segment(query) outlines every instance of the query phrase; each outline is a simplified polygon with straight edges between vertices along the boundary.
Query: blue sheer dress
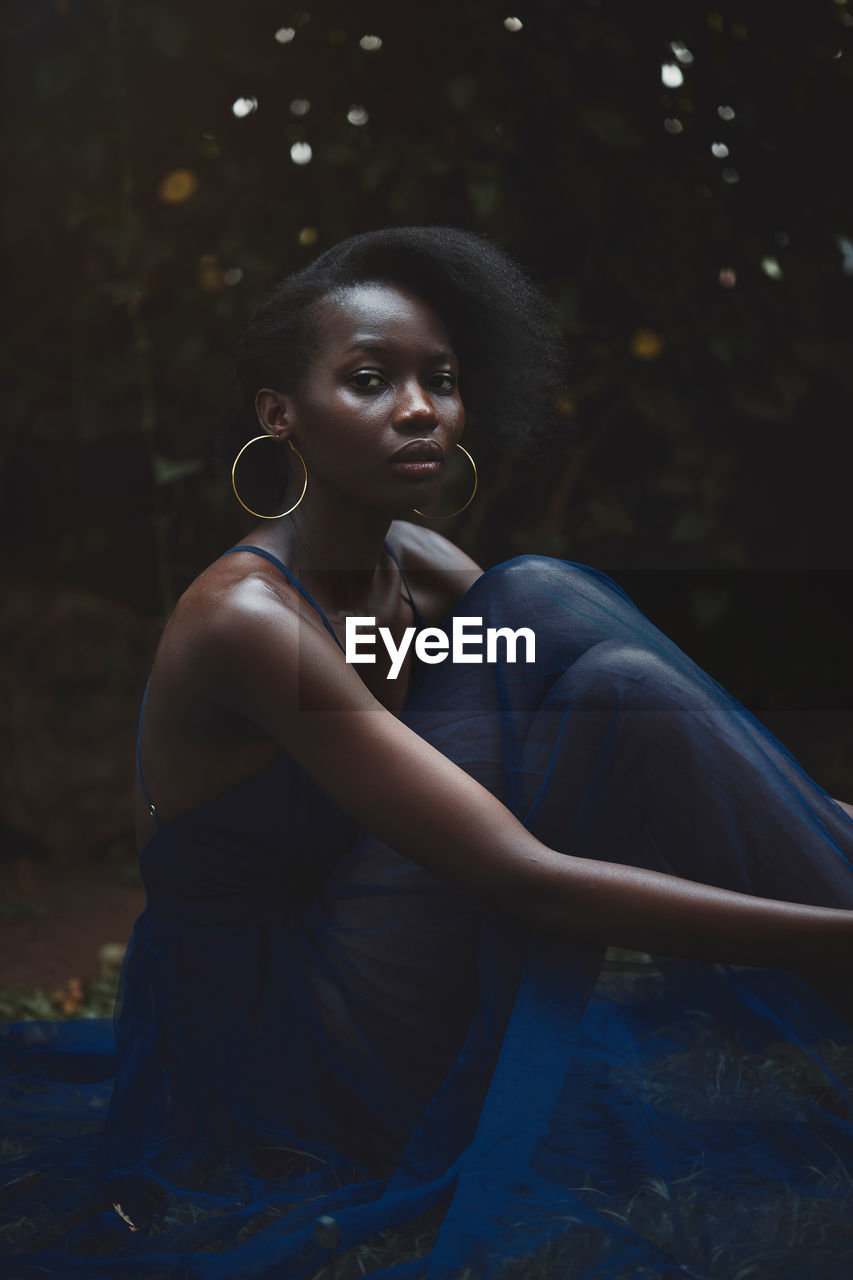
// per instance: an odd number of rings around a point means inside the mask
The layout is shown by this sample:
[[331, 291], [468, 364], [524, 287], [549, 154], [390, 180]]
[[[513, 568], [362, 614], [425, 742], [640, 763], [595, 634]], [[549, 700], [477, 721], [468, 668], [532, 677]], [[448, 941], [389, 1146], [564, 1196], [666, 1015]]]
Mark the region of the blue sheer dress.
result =
[[[798, 974], [619, 952], [582, 940], [545, 938], [407, 860], [361, 830], [284, 754], [258, 774], [176, 821], [160, 822], [139, 858], [148, 901], [133, 930], [121, 975], [114, 1031], [106, 1021], [11, 1024], [4, 1036], [4, 1277], [171, 1277], [347, 1280], [349, 1276], [590, 1280], [666, 1277], [836, 1280], [853, 1271], [853, 1024], [844, 1011], [853, 964], [829, 1003]], [[417, 666], [401, 718], [492, 791], [543, 841], [559, 851], [640, 866], [771, 898], [853, 908], [853, 822], [759, 722], [652, 625], [605, 573], [569, 562], [528, 555], [491, 568], [470, 589], [454, 611], [490, 627], [533, 628], [537, 661]], [[282, 563], [272, 561], [316, 609], [316, 604]]]

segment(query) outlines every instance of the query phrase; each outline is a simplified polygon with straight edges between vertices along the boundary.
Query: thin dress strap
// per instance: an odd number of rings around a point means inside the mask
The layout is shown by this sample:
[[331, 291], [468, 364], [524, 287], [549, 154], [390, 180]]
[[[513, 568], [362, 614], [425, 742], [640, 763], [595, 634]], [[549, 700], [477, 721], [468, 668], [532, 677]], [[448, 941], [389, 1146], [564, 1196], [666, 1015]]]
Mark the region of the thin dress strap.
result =
[[417, 624], [422, 628], [426, 625], [425, 621], [413, 598], [412, 593], [405, 574], [397, 557], [390, 545], [386, 542], [382, 543], [398, 568], [405, 591], [407, 600], [411, 607]]
[[271, 553], [261, 548], [247, 544], [242, 544], [231, 548], [222, 554], [226, 555], [241, 552], [250, 552], [258, 555], [275, 565], [304, 598], [318, 613], [324, 624], [340, 649], [345, 650], [334, 630], [320, 606], [298, 579], [285, 565], [281, 560]]
[[[319, 614], [326, 627], [339, 646], [344, 649], [322, 609], [294, 574], [273, 554], [261, 548], [247, 544], [240, 544], [223, 553], [225, 555], [241, 551], [248, 551], [261, 556], [277, 567], [306, 600]], [[411, 606], [417, 624], [421, 627], [425, 626], [425, 621], [413, 598], [408, 581], [398, 558], [387, 541], [382, 544], [399, 570], [407, 601]]]
[[142, 768], [141, 749], [142, 731], [144, 712], [150, 684], [150, 675], [144, 691], [138, 722], [137, 745], [136, 753], [138, 777], [142, 796], [147, 809], [156, 824], [160, 827], [161, 821], [152, 801], [145, 783]]

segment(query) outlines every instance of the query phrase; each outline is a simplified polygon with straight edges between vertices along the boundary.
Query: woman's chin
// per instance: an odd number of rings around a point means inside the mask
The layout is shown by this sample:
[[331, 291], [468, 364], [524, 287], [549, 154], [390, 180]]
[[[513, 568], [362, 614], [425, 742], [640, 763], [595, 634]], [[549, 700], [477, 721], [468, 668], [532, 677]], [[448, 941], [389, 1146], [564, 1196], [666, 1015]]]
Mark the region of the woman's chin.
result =
[[395, 518], [412, 516], [417, 510], [426, 513], [432, 508], [439, 512], [442, 508], [442, 494], [443, 486], [439, 477], [430, 477], [417, 482], [409, 482], [403, 495], [397, 497], [394, 504]]

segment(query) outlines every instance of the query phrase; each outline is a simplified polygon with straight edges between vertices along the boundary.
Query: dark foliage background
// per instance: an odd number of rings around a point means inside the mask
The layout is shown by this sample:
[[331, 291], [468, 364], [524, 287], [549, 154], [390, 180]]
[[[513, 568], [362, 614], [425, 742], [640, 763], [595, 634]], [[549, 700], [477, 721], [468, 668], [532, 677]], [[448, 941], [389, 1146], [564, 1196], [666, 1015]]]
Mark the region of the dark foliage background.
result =
[[0, 788], [6, 848], [74, 857], [127, 839], [134, 715], [160, 622], [191, 577], [242, 533], [226, 474], [211, 463], [213, 435], [242, 322], [270, 284], [344, 235], [388, 224], [453, 223], [487, 235], [521, 259], [556, 304], [573, 364], [561, 410], [565, 431], [549, 458], [529, 463], [491, 455], [487, 437], [474, 442], [484, 481], [477, 503], [447, 532], [487, 565], [527, 549], [592, 563], [612, 573], [665, 630], [764, 719], [834, 794], [853, 799], [853, 678], [850, 673], [850, 475], [845, 456], [853, 409], [853, 221], [847, 177], [853, 82], [853, 2], [635, 5], [623, 0], [442, 0], [415, 6], [384, 0], [244, 0], [10, 0], [5, 11], [5, 344], [0, 526], [4, 557], [0, 731], [18, 747]]

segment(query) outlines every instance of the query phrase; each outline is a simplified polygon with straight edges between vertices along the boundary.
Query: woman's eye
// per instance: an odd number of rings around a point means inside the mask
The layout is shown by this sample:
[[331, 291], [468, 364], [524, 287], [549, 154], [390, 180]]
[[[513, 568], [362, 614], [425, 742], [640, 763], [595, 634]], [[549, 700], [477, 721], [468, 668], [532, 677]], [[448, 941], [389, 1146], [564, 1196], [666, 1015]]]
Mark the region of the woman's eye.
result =
[[362, 370], [352, 375], [350, 379], [351, 383], [361, 390], [372, 390], [377, 389], [384, 385], [384, 381], [379, 374], [366, 370]]
[[433, 389], [442, 392], [452, 392], [456, 387], [456, 379], [454, 375], [448, 371], [442, 371], [431, 376], [430, 383]]

